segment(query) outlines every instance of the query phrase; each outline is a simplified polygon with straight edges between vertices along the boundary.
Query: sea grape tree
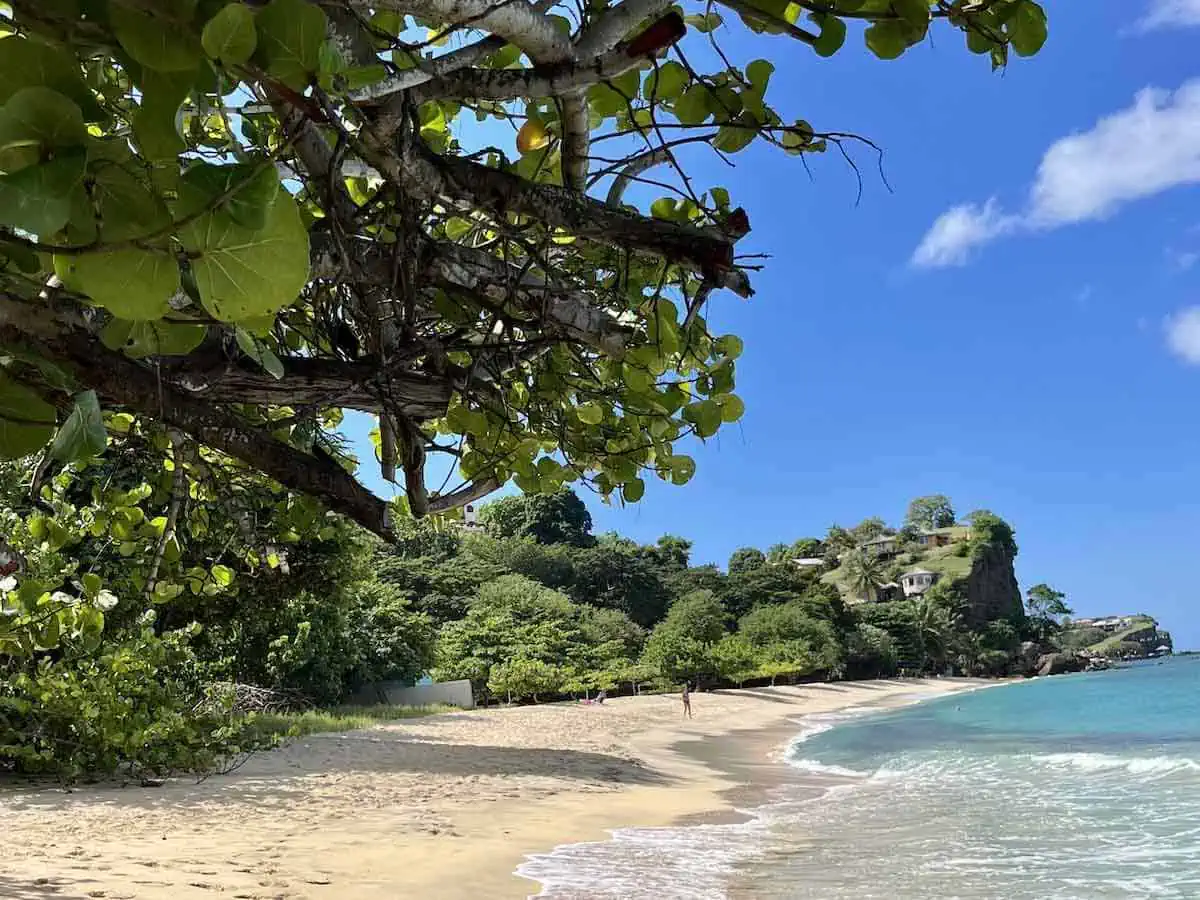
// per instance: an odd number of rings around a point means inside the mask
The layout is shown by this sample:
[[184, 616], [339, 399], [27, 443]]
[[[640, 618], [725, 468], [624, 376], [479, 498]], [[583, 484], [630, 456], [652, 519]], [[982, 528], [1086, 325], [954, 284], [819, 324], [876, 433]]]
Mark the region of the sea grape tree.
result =
[[[698, 186], [683, 164], [697, 145], [728, 158], [757, 140], [794, 155], [818, 154], [845, 136], [803, 121], [797, 101], [771, 91], [772, 62], [731, 59], [722, 50], [723, 34], [744, 27], [763, 34], [764, 53], [833, 55], [853, 33], [877, 58], [895, 59], [938, 26], [955, 29], [996, 67], [1041, 48], [1046, 16], [1034, 0], [727, 0], [679, 5], [660, 0], [8, 0], [0, 15], [0, 457], [40, 453], [61, 465], [103, 454], [118, 415], [199, 474], [226, 463], [313, 497], [387, 539], [391, 506], [364, 487], [335, 437], [344, 409], [376, 416], [376, 456], [384, 478], [402, 484], [409, 514], [450, 512], [513, 479], [526, 492], [545, 492], [584, 478], [605, 496], [635, 503], [649, 474], [683, 485], [696, 466], [676, 445], [689, 434], [707, 438], [744, 411], [734, 387], [739, 338], [710, 334], [704, 313], [710, 296], [723, 291], [751, 296], [751, 265], [735, 248], [751, 221], [725, 188]], [[427, 460], [449, 457], [453, 480], [427, 478]]]

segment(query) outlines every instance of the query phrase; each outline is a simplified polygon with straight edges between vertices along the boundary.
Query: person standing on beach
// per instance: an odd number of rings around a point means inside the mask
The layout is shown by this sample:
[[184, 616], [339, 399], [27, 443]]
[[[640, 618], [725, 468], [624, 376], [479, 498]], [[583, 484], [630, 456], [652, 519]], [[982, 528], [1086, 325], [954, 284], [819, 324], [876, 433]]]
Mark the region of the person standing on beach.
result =
[[688, 682], [684, 681], [682, 688], [681, 698], [684, 717], [690, 719], [693, 717], [692, 713], [689, 686]]

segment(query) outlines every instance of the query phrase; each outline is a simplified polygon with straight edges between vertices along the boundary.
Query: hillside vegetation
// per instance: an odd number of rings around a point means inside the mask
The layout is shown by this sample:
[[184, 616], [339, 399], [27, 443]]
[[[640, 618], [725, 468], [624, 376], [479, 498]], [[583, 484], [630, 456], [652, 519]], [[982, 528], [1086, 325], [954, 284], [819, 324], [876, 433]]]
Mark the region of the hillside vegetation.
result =
[[1156, 620], [1147, 614], [1137, 614], [1112, 618], [1125, 620], [1119, 627], [1097, 627], [1093, 622], [1106, 620], [1088, 619], [1065, 623], [1060, 639], [1064, 646], [1092, 655], [1113, 658], [1135, 659], [1161, 655], [1160, 647], [1168, 648], [1166, 652], [1171, 652], [1173, 643], [1170, 633], [1160, 628]]

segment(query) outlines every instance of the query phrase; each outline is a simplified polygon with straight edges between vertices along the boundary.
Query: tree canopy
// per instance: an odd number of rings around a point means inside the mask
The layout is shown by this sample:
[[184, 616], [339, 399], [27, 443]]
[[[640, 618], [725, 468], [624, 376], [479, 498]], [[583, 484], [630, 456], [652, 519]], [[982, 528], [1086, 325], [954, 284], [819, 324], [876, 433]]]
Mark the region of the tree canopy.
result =
[[[1035, 0], [733, 0], [676, 7], [663, 0], [491, 3], [481, 0], [10, 0], [1, 7], [0, 107], [0, 455], [13, 458], [46, 448], [60, 461], [102, 453], [116, 414], [144, 417], [323, 503], [387, 539], [395, 535], [391, 507], [355, 478], [356, 463], [333, 440], [345, 409], [374, 415], [377, 462], [384, 478], [403, 485], [408, 514], [457, 510], [512, 479], [526, 492], [552, 491], [583, 478], [605, 496], [633, 503], [643, 495], [646, 474], [684, 485], [696, 466], [676, 445], [691, 435], [706, 440], [744, 411], [734, 387], [739, 338], [710, 333], [705, 314], [714, 291], [750, 297], [754, 261], [736, 250], [751, 221], [726, 188], [697, 184], [687, 169], [700, 148], [727, 159], [757, 141], [802, 158], [855, 141], [835, 124], [810, 125], [798, 99], [771, 91], [772, 62], [699, 51], [742, 26], [787, 42], [763, 50], [833, 56], [853, 32], [878, 59], [894, 59], [943, 25], [996, 67], [1039, 50], [1046, 37], [1045, 13]], [[448, 460], [451, 477], [429, 475], [432, 456]]]
[[909, 504], [905, 519], [905, 525], [921, 530], [929, 530], [954, 526], [956, 519], [950, 499], [944, 495], [936, 494], [915, 498]]

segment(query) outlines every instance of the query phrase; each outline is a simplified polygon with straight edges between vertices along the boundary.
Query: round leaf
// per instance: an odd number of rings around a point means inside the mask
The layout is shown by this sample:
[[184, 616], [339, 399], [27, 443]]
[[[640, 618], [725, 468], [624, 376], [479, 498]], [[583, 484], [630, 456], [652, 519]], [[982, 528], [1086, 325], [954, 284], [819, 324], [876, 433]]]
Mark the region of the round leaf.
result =
[[204, 215], [180, 231], [180, 240], [191, 256], [191, 267], [203, 305], [214, 317], [228, 322], [271, 314], [293, 302], [307, 281], [309, 262], [308, 237], [295, 202], [285, 191], [279, 190], [262, 229], [254, 230], [240, 225], [224, 212], [216, 211]]
[[732, 423], [737, 421], [743, 416], [745, 409], [745, 405], [741, 398], [734, 394], [727, 394], [717, 399], [720, 407], [722, 421], [726, 423]]
[[99, 109], [81, 74], [79, 63], [67, 51], [38, 40], [14, 36], [5, 39], [0, 57], [0, 105], [7, 103], [12, 96], [23, 88], [40, 86], [51, 89], [71, 99], [84, 111], [90, 120], [98, 116]]
[[240, 65], [250, 59], [258, 43], [253, 14], [247, 6], [240, 2], [233, 2], [221, 9], [204, 27], [201, 38], [203, 49], [209, 57], [225, 65]]
[[892, 20], [886, 20], [873, 23], [864, 33], [866, 43], [868, 47], [878, 58], [887, 60], [899, 58], [909, 46], [907, 36], [907, 28], [904, 23]]
[[129, 56], [145, 67], [164, 72], [188, 71], [195, 69], [202, 58], [202, 52], [193, 27], [193, 21], [197, 0], [156, 0], [153, 13], [146, 11], [147, 5], [137, 0], [113, 0], [109, 8], [109, 15], [114, 33]]
[[674, 103], [674, 113], [681, 124], [688, 125], [696, 125], [701, 124], [709, 117], [709, 90], [706, 86], [698, 84], [690, 86]]
[[256, 17], [257, 45], [254, 56], [261, 66], [286, 85], [295, 89], [303, 88], [320, 68], [320, 55], [326, 32], [326, 16], [319, 7], [303, 0], [272, 0]]
[[41, 236], [49, 236], [62, 229], [70, 219], [73, 207], [72, 200], [76, 187], [81, 184], [85, 170], [86, 154], [81, 148], [64, 152], [48, 162], [23, 168], [19, 171], [0, 176], [0, 224], [10, 225]]
[[576, 411], [580, 419], [584, 424], [591, 425], [598, 425], [603, 419], [604, 415], [603, 410], [598, 403], [589, 402], [580, 405]]
[[1007, 25], [1007, 29], [1011, 45], [1016, 53], [1021, 56], [1030, 56], [1036, 54], [1044, 44], [1047, 38], [1047, 23], [1045, 11], [1040, 5], [1032, 0], [1020, 0]]
[[73, 256], [55, 255], [55, 271], [67, 286], [84, 294], [120, 318], [136, 321], [160, 320], [169, 310], [168, 300], [180, 290], [180, 272], [175, 258], [168, 253], [135, 248], [84, 254]]
[[[87, 129], [79, 106], [61, 93], [44, 87], [27, 87], [13, 94], [0, 111], [0, 151], [5, 151], [17, 145], [34, 144], [48, 150], [81, 146], [87, 140]], [[37, 162], [36, 157], [29, 162]]]
[[622, 496], [626, 502], [634, 503], [639, 501], [643, 497], [645, 489], [645, 482], [640, 478], [635, 478], [626, 482], [622, 487]]

